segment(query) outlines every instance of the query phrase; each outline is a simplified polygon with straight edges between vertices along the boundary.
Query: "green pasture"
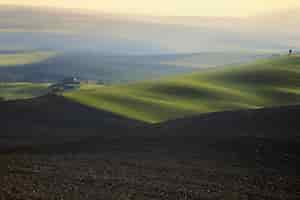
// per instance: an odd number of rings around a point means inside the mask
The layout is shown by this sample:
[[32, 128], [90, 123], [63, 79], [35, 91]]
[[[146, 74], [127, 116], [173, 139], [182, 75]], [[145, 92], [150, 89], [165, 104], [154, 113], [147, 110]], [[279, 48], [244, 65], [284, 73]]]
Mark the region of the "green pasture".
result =
[[0, 83], [0, 99], [3, 100], [7, 100], [24, 99], [31, 98], [43, 95], [47, 93], [49, 84], [28, 83]]
[[50, 51], [36, 51], [32, 52], [20, 52], [5, 54], [0, 54], [0, 67], [8, 67], [19, 66], [36, 63], [41, 62], [55, 56], [57, 53]]
[[195, 73], [153, 81], [148, 81], [133, 84], [106, 86], [87, 84], [81, 85], [80, 89], [75, 91], [64, 93], [64, 96], [73, 100], [89, 106], [108, 111], [130, 118], [152, 123], [156, 123], [172, 119], [204, 113], [229, 110], [246, 109], [251, 109], [281, 105], [300, 104], [300, 56], [283, 56], [242, 65], [203, 70]]

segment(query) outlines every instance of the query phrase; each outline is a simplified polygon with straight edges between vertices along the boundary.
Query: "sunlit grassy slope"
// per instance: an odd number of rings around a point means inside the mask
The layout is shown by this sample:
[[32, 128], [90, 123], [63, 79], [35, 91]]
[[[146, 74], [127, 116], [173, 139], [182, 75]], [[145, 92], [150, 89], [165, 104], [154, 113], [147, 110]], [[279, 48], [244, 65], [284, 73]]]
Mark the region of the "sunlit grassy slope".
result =
[[152, 81], [126, 85], [105, 86], [95, 85], [82, 85], [79, 90], [64, 94], [66, 97], [87, 105], [119, 114], [127, 117], [152, 123], [155, 123], [200, 113], [204, 113], [229, 110], [256, 108], [300, 103], [300, 56], [283, 56], [267, 60], [263, 60], [248, 64], [241, 65], [203, 71], [179, 77], [170, 78], [165, 80]]
[[8, 67], [24, 65], [28, 64], [37, 63], [48, 59], [56, 55], [56, 53], [51, 51], [39, 51], [35, 52], [19, 52], [7, 54], [1, 54], [0, 52], [0, 67]]
[[43, 95], [47, 93], [48, 84], [47, 84], [27, 83], [0, 83], [0, 98], [6, 100], [24, 99], [31, 98]]

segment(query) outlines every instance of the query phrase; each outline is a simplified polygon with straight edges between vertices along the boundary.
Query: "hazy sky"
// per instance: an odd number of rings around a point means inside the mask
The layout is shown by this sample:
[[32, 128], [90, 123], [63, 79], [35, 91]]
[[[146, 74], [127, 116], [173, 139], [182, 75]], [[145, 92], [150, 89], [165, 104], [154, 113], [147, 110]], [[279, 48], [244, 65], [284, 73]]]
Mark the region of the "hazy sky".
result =
[[63, 8], [74, 8], [89, 9], [103, 12], [114, 13], [136, 14], [151, 15], [174, 16], [229, 16], [238, 17], [268, 13], [275, 11], [285, 10], [291, 8], [300, 7], [300, 0], [0, 0], [0, 4], [9, 4], [31, 6], [47, 6]]

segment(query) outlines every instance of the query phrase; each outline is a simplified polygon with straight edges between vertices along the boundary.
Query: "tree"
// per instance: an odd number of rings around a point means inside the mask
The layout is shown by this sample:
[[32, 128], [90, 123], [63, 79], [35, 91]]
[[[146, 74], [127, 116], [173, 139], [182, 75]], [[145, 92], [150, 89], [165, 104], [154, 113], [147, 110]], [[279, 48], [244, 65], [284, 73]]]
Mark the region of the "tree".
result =
[[292, 55], [293, 52], [291, 48], [289, 51], [289, 55]]
[[5, 100], [3, 96], [2, 98], [0, 95], [0, 102]]

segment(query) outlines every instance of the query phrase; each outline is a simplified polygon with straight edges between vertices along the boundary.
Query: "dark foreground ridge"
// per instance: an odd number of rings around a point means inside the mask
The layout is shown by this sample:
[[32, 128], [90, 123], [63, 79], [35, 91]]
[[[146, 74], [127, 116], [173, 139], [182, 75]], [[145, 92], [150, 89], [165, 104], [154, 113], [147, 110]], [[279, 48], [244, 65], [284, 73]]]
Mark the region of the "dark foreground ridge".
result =
[[0, 199], [189, 199], [300, 199], [300, 176], [299, 172], [300, 162], [300, 106], [287, 106], [253, 110], [231, 111], [219, 113], [212, 113], [180, 119], [159, 124], [151, 125], [129, 119], [110, 113], [84, 106], [59, 96], [50, 95], [30, 100], [0, 102], [0, 186]]
[[181, 138], [185, 140], [198, 138], [210, 140], [241, 138], [254, 138], [284, 140], [292, 140], [297, 141], [300, 137], [300, 125], [299, 121], [300, 111], [300, 106], [296, 105], [252, 110], [230, 111], [215, 113], [204, 114], [166, 122], [159, 124], [152, 125], [126, 118], [120, 116], [109, 112], [99, 110], [85, 106], [67, 99], [61, 96], [53, 95], [48, 95], [37, 98], [28, 100], [9, 101], [0, 103], [0, 118], [1, 122], [0, 127], [1, 131], [0, 136], [0, 150], [5, 152], [27, 146], [33, 147], [36, 145], [41, 146], [45, 144], [54, 145], [62, 145], [66, 151], [74, 151], [78, 150], [78, 145], [81, 146], [80, 151], [84, 150], [107, 140], [116, 140], [116, 142], [124, 143], [128, 142], [137, 145], [142, 140], [172, 141]]
[[25, 100], [8, 101], [0, 103], [0, 131], [0, 151], [5, 151], [9, 147], [28, 146], [32, 146], [32, 144], [42, 144], [49, 143], [53, 144], [62, 143], [69, 141], [76, 141], [80, 139], [92, 136], [104, 136], [125, 135], [130, 134], [130, 130], [140, 127], [146, 126], [146, 124], [119, 116], [111, 113], [94, 109], [71, 101], [60, 96], [52, 95], [48, 95], [33, 99]]
[[158, 127], [165, 133], [175, 135], [180, 135], [184, 134], [197, 136], [197, 135], [221, 137], [240, 136], [244, 136], [268, 138], [289, 138], [300, 137], [300, 105], [290, 105], [292, 106], [287, 106], [268, 108], [248, 110], [230, 111], [221, 112], [205, 114], [197, 116], [174, 120], [158, 125]]

